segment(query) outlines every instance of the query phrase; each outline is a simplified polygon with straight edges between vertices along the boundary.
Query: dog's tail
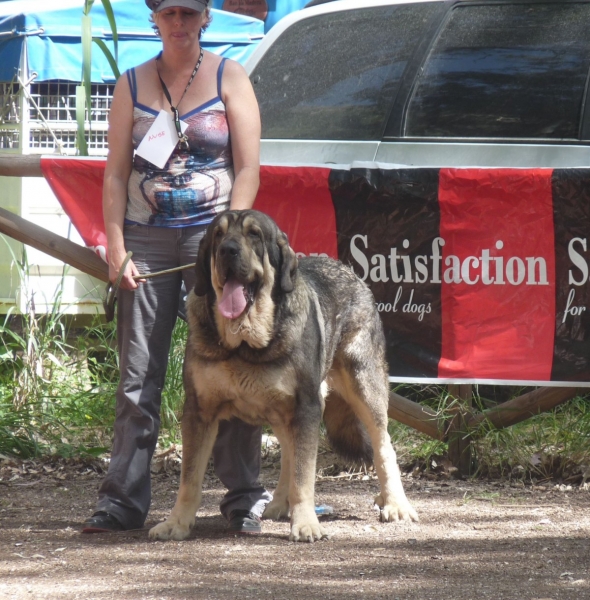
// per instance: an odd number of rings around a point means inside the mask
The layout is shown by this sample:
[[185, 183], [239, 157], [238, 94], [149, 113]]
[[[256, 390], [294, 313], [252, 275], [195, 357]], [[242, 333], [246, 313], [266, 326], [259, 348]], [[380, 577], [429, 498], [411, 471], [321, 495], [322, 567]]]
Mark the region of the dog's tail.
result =
[[373, 451], [369, 436], [364, 426], [347, 402], [338, 394], [332, 391], [326, 399], [324, 414], [323, 418], [326, 429], [328, 439], [333, 450], [348, 462], [372, 464], [373, 459]]

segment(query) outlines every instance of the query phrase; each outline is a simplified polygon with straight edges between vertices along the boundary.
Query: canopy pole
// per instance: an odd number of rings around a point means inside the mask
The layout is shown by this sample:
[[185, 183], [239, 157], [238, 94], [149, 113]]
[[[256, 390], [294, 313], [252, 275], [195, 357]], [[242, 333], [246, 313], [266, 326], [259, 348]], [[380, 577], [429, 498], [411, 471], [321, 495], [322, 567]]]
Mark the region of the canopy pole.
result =
[[43, 177], [43, 173], [41, 167], [41, 155], [0, 154], [0, 176], [17, 177]]

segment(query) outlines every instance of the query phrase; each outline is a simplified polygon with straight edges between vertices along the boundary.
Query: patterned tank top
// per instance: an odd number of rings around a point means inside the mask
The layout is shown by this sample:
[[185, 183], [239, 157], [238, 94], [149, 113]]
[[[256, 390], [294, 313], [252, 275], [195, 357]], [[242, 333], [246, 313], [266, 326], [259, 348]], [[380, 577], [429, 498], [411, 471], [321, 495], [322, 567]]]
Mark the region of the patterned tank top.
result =
[[[223, 59], [217, 71], [217, 96], [179, 117], [188, 124], [185, 134], [188, 138], [190, 150], [181, 150], [178, 145], [162, 169], [135, 154], [128, 184], [128, 199], [125, 222], [129, 224], [175, 227], [208, 224], [219, 213], [229, 208], [230, 198], [234, 177], [230, 138], [225, 106], [221, 98], [221, 81], [225, 59]], [[133, 145], [136, 149], [160, 112], [137, 102], [137, 87], [135, 69], [130, 69], [127, 74], [134, 105]]]

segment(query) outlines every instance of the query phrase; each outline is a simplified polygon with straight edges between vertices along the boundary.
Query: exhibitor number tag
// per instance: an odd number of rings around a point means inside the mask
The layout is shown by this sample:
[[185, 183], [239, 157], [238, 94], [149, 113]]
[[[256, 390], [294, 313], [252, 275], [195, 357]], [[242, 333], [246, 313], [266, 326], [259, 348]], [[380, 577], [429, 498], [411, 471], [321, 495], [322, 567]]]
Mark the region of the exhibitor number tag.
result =
[[[177, 145], [179, 141], [174, 122], [173, 116], [168, 112], [161, 110], [136, 150], [136, 154], [153, 164], [160, 169], [164, 167]], [[186, 122], [180, 121], [181, 127], [181, 131], [184, 133], [188, 126]]]

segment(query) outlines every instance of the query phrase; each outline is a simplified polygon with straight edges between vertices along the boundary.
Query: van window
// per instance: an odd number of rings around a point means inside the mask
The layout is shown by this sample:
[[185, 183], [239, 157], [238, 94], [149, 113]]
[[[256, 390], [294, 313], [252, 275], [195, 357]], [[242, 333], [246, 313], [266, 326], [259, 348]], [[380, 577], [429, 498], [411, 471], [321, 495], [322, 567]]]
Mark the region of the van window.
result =
[[461, 5], [452, 10], [445, 27], [430, 52], [409, 104], [404, 131], [406, 136], [419, 137], [574, 139], [579, 137], [580, 121], [590, 62], [590, 4], [562, 3], [537, 3], [474, 5]]
[[402, 74], [432, 14], [437, 8], [436, 3], [420, 3], [407, 6], [375, 7], [327, 14], [305, 19], [288, 28], [275, 42], [257, 65], [251, 76], [260, 105], [262, 124], [262, 138], [270, 139], [380, 140]]

